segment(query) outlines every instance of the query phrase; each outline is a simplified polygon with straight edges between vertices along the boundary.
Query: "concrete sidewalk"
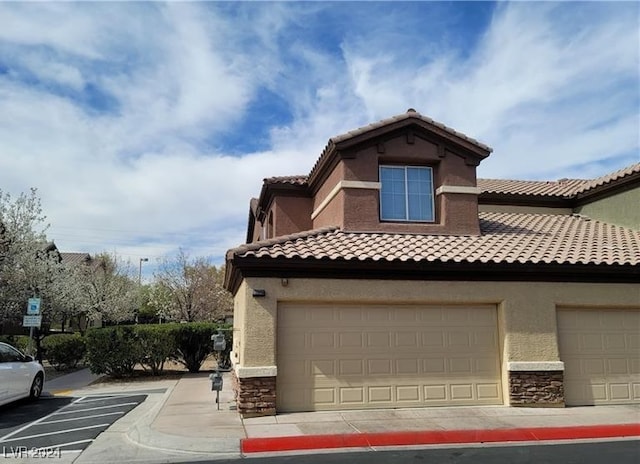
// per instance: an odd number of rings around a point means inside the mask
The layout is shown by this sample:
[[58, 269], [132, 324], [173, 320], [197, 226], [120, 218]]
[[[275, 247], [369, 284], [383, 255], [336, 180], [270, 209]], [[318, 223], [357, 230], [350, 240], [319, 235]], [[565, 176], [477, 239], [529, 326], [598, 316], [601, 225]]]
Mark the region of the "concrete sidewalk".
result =
[[87, 386], [99, 379], [102, 376], [91, 373], [88, 367], [77, 371], [54, 378], [50, 380], [45, 379], [43, 394], [62, 395]]
[[[462, 407], [299, 413], [291, 413], [268, 417], [241, 419], [235, 409], [230, 378], [226, 375], [218, 409], [207, 373], [184, 374], [182, 379], [119, 383], [100, 383], [73, 390], [74, 397], [107, 394], [147, 394], [147, 400], [97, 438], [74, 463], [127, 461], [170, 462], [240, 456], [263, 452], [353, 448], [374, 449], [385, 446], [424, 445], [475, 443], [607, 438], [640, 436], [640, 405], [557, 408], [516, 408], [501, 406]], [[64, 391], [64, 381], [61, 377], [56, 386]]]

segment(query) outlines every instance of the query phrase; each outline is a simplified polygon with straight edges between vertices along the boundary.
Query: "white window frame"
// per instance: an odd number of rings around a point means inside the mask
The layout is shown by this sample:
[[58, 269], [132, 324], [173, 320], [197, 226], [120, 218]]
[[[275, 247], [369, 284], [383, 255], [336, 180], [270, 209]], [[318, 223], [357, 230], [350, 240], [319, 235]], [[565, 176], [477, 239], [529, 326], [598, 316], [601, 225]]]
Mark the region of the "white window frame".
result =
[[[402, 222], [425, 223], [431, 223], [435, 222], [435, 191], [433, 173], [433, 168], [429, 166], [405, 165], [380, 165], [379, 168], [380, 193], [379, 198], [379, 208], [380, 220], [386, 222]], [[403, 169], [405, 190], [404, 194], [405, 204], [405, 219], [389, 218], [383, 217], [382, 206], [382, 168]], [[431, 181], [431, 192], [430, 196], [431, 206], [431, 217], [426, 219], [409, 219], [409, 202], [408, 185], [407, 172], [408, 168], [428, 170]]]

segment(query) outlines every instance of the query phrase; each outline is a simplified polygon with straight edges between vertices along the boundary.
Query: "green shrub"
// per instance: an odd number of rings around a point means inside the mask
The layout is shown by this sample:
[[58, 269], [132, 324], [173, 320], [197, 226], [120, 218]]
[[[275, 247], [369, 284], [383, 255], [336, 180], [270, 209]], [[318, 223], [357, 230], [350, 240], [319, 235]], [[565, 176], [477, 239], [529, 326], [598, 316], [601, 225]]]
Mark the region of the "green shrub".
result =
[[11, 335], [0, 335], [0, 342], [9, 344], [13, 346], [15, 346], [15, 336]]
[[16, 348], [22, 352], [27, 354], [30, 349], [30, 340], [29, 336], [23, 335], [4, 335], [0, 337], [0, 341], [8, 344]]
[[135, 327], [129, 326], [116, 326], [91, 329], [86, 334], [87, 353], [86, 358], [91, 371], [96, 374], [106, 374], [116, 378], [128, 376], [133, 373], [135, 365], [142, 361], [142, 351]]
[[85, 339], [81, 335], [75, 334], [52, 334], [43, 339], [43, 346], [46, 358], [53, 367], [57, 370], [63, 370], [76, 367], [79, 362], [83, 359], [86, 351]]
[[144, 369], [149, 369], [153, 375], [159, 375], [163, 370], [165, 361], [175, 354], [176, 346], [174, 332], [172, 326], [168, 324], [141, 325], [135, 326], [135, 331], [137, 335], [140, 346], [141, 357], [140, 362]]
[[209, 354], [213, 353], [213, 345], [211, 341], [211, 335], [217, 332], [218, 324], [212, 323], [197, 322], [195, 323], [171, 324], [176, 346], [177, 360], [183, 364], [191, 373], [198, 372], [202, 364]]
[[[213, 351], [211, 336], [217, 332], [218, 324], [212, 323], [172, 323], [166, 324], [118, 326], [90, 329], [85, 336], [87, 350], [86, 359], [92, 372], [99, 374], [105, 374], [115, 377], [124, 377], [132, 374], [136, 364], [140, 364], [154, 375], [161, 374], [165, 361], [170, 358], [182, 363], [190, 372], [198, 372], [204, 361]], [[217, 357], [221, 368], [228, 367], [231, 347], [231, 331], [226, 331], [227, 349]]]

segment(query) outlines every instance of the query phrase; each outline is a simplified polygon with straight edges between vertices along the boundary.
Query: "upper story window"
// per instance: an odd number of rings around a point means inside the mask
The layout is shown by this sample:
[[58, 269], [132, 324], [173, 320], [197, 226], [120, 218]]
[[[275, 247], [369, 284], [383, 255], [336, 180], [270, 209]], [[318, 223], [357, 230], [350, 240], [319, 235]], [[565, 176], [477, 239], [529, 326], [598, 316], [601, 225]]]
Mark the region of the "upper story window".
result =
[[429, 167], [413, 166], [380, 166], [380, 180], [381, 184], [380, 197], [380, 212], [381, 220], [392, 221], [415, 221], [430, 222], [434, 221], [433, 169]]

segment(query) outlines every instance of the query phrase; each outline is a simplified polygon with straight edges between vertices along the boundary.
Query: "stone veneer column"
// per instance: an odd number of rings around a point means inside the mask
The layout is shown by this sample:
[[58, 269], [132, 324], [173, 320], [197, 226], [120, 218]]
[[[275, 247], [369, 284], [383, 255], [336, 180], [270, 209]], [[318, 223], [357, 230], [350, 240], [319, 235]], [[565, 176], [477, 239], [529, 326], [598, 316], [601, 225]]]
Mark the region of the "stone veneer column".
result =
[[564, 407], [564, 363], [560, 362], [509, 362], [508, 367], [509, 401], [511, 406], [522, 407]]
[[[255, 376], [249, 377], [243, 368], [236, 368], [232, 373], [233, 389], [235, 393], [238, 412], [244, 417], [250, 417], [276, 415], [276, 375]], [[265, 374], [272, 369], [266, 368]]]

